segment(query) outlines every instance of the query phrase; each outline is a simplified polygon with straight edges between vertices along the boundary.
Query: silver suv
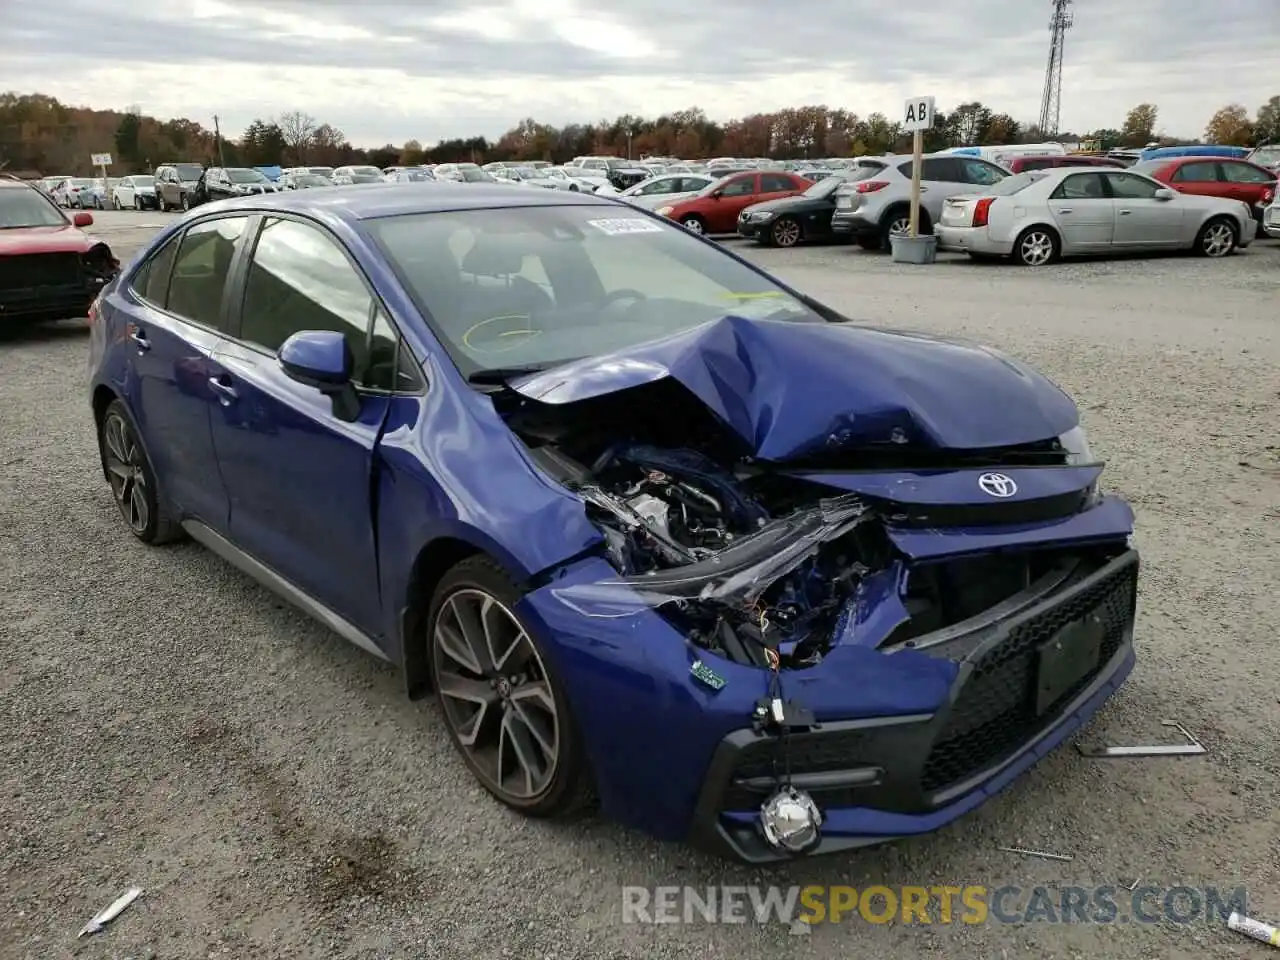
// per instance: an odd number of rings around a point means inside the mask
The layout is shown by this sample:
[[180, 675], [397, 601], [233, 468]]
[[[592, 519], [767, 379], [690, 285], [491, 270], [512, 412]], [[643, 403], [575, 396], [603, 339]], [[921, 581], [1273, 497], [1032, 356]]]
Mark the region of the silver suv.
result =
[[[851, 236], [866, 250], [888, 249], [890, 236], [898, 233], [905, 234], [909, 228], [912, 162], [911, 155], [876, 158], [887, 165], [872, 176], [841, 187], [837, 193], [837, 205], [832, 218], [832, 231], [837, 235]], [[937, 154], [924, 156], [922, 166], [920, 229], [921, 234], [931, 233], [935, 222], [940, 219], [944, 201], [951, 196], [976, 192], [1011, 175], [1005, 168], [976, 157], [950, 154]]]

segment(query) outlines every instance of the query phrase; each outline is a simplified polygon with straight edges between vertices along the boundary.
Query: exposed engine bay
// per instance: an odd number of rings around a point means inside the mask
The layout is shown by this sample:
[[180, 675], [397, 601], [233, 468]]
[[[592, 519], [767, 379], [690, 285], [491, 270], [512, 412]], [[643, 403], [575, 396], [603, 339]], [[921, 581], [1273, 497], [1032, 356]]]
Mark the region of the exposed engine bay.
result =
[[[860, 583], [896, 562], [880, 506], [857, 495], [792, 476], [795, 466], [758, 462], [679, 387], [669, 381], [614, 395], [572, 411], [507, 397], [497, 406], [543, 470], [580, 496], [605, 540], [608, 558], [619, 574], [611, 596], [637, 597], [681, 628], [693, 643], [737, 662], [784, 669], [808, 667], [822, 660], [853, 613]], [[1021, 560], [981, 560], [998, 566], [975, 569], [970, 560], [952, 589], [921, 575], [907, 600], [919, 631], [955, 622], [1026, 587], [1036, 571]], [[835, 466], [867, 469], [903, 461], [916, 465], [919, 452], [886, 446], [884, 450], [835, 453]], [[1006, 454], [1019, 460], [1043, 455], [1033, 445]], [[970, 466], [955, 450], [946, 466]], [[974, 592], [975, 580], [988, 586]]]

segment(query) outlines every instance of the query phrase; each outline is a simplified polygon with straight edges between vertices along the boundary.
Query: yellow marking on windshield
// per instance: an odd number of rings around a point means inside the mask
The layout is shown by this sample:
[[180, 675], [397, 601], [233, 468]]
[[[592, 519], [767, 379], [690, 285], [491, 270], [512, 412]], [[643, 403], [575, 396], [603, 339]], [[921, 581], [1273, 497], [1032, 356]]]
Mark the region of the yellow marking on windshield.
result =
[[780, 291], [770, 292], [749, 293], [741, 292], [728, 292], [723, 295], [730, 299], [745, 300], [760, 299], [779, 298], [787, 295]]

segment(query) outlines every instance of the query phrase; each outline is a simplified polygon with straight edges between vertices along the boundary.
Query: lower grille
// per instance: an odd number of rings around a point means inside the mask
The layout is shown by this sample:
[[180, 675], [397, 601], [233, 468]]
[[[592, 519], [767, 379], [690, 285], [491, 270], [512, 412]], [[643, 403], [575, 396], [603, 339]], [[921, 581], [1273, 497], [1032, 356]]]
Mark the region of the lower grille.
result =
[[51, 286], [74, 285], [81, 281], [81, 259], [77, 253], [48, 253], [0, 256], [0, 289], [15, 290]]
[[[921, 786], [926, 793], [939, 791], [964, 780], [1007, 757], [1056, 719], [1058, 709], [1086, 688], [1120, 648], [1132, 618], [1136, 598], [1138, 567], [1132, 563], [1060, 604], [1013, 627], [1002, 643], [981, 655], [953, 705], [944, 728], [934, 744], [924, 768]], [[1089, 615], [1097, 619], [1102, 632], [1100, 665], [1059, 696], [1056, 703], [1040, 716], [1035, 710], [1037, 649], [1068, 625]]]

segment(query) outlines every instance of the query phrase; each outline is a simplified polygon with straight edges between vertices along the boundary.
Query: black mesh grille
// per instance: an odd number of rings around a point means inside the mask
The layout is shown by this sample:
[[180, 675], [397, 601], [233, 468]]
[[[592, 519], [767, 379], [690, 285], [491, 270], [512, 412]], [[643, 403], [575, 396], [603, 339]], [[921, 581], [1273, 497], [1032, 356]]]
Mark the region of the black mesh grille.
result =
[[1074, 687], [1063, 692], [1057, 703], [1041, 716], [1035, 710], [1037, 648], [1069, 624], [1091, 614], [1099, 619], [1103, 632], [1099, 669], [1111, 660], [1124, 641], [1125, 632], [1131, 618], [1136, 595], [1137, 565], [1128, 565], [1066, 601], [1014, 627], [1002, 643], [981, 656], [953, 705], [946, 725], [930, 753], [922, 777], [922, 789], [929, 794], [959, 782], [1006, 757], [1056, 719], [1057, 707], [1070, 701], [1096, 677], [1097, 670], [1081, 679]]
[[76, 253], [48, 253], [0, 256], [0, 289], [11, 290], [74, 284], [80, 281], [80, 256]]
[[[788, 745], [789, 766], [793, 773], [810, 773], [843, 770], [863, 765], [859, 758], [868, 733], [861, 730], [791, 735]], [[724, 810], [742, 810], [758, 807], [768, 794], [752, 790], [735, 781], [782, 775], [781, 754], [777, 742], [771, 739], [755, 742], [743, 750], [735, 765], [722, 802]], [[820, 797], [825, 804], [841, 805], [847, 801], [828, 790]]]

